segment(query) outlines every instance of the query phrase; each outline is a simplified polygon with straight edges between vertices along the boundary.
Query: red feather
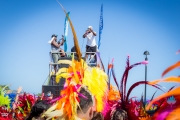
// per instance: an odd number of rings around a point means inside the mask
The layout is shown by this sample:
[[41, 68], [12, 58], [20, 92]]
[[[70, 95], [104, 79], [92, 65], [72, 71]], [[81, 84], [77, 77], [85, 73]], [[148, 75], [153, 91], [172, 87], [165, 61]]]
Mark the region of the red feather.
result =
[[[148, 84], [148, 81], [141, 81], [134, 83], [129, 89], [127, 95], [126, 102], [128, 102], [128, 99], [130, 94], [133, 89], [139, 85], [144, 84], [145, 84], [149, 85], [151, 84]], [[159, 89], [163, 91], [163, 90], [156, 85], [151, 85], [152, 86]]]

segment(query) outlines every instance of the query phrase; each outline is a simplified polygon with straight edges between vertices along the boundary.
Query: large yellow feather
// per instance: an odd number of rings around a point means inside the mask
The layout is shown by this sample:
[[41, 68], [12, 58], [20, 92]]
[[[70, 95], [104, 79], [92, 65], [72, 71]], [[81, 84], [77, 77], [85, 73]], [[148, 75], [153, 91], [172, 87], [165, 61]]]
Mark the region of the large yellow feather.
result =
[[89, 68], [85, 70], [84, 75], [83, 84], [87, 86], [88, 86], [88, 88], [92, 94], [93, 95], [95, 96], [96, 100], [97, 103], [95, 104], [97, 105], [96, 108], [98, 112], [101, 112], [103, 110], [104, 106], [104, 100], [106, 99], [107, 95], [108, 86], [107, 84], [108, 78], [106, 73], [98, 68], [95, 67], [91, 68], [89, 66]]
[[[67, 68], [62, 68], [58, 70], [58, 72], [56, 73], [56, 82], [59, 83], [61, 77], [66, 78], [66, 75], [67, 75]], [[63, 74], [63, 73], [65, 73]], [[65, 74], [65, 75], [64, 75]]]

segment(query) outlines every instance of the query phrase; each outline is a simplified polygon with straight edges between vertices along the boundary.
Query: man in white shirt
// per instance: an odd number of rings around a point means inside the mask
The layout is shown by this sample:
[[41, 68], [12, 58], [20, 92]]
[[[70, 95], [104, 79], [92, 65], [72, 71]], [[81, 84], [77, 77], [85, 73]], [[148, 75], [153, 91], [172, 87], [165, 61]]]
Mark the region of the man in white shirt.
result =
[[[84, 32], [83, 38], [87, 38], [86, 51], [87, 52], [97, 52], [96, 39], [95, 41], [96, 32], [94, 32], [92, 26], [89, 26], [85, 33]], [[86, 53], [86, 60], [88, 57], [89, 53]], [[94, 53], [90, 54], [93, 55], [94, 55]], [[94, 56], [95, 58], [96, 61], [96, 56]]]

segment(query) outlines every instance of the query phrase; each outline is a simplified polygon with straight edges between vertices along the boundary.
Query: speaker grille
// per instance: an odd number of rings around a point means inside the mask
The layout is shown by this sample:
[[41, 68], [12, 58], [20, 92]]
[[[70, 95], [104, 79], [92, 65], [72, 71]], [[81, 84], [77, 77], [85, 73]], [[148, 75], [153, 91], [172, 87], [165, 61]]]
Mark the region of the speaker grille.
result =
[[43, 85], [42, 88], [42, 93], [46, 94], [44, 95], [46, 96], [48, 92], [51, 92], [53, 94], [53, 98], [59, 97], [60, 96], [60, 92], [63, 88], [62, 84], [61, 86], [59, 85], [52, 85], [54, 86], [50, 85]]

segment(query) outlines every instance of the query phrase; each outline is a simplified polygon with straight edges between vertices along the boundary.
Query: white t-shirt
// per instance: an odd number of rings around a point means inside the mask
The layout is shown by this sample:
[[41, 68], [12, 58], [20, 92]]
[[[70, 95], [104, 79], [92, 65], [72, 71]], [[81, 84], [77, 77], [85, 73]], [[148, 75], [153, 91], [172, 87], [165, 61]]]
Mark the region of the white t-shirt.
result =
[[87, 38], [87, 45], [91, 47], [96, 46], [96, 42], [94, 34], [92, 32], [90, 33], [86, 36]]

